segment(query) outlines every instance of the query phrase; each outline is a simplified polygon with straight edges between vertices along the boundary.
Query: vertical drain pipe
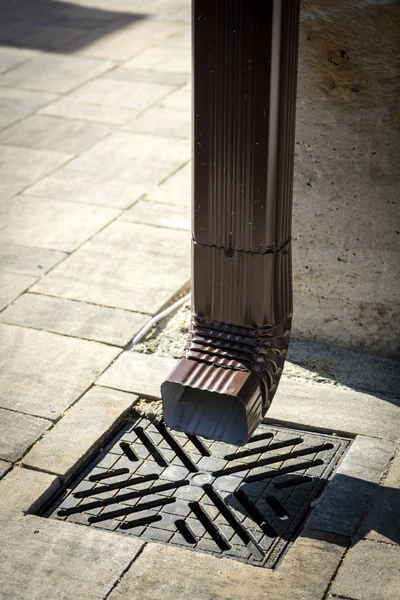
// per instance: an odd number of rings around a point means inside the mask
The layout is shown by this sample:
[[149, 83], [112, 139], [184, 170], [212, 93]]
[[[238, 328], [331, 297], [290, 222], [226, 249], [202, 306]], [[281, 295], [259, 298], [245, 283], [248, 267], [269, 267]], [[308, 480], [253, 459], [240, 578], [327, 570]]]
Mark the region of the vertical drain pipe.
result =
[[291, 224], [299, 14], [299, 0], [193, 0], [193, 169], [192, 320], [189, 338], [180, 362], [162, 386], [164, 419], [171, 428], [238, 445], [245, 444], [264, 416], [277, 389], [288, 347], [292, 313]]

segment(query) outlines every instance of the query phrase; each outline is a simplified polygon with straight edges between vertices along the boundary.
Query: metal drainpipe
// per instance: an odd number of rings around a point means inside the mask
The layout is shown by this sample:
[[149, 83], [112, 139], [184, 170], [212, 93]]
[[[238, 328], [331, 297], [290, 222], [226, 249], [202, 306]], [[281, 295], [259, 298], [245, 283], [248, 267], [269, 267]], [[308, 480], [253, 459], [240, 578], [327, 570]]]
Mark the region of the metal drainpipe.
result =
[[189, 338], [182, 358], [162, 387], [164, 419], [171, 428], [238, 445], [245, 444], [264, 416], [277, 389], [288, 347], [292, 313], [291, 228], [299, 11], [299, 0], [192, 0], [193, 18], [193, 170], [192, 321]]

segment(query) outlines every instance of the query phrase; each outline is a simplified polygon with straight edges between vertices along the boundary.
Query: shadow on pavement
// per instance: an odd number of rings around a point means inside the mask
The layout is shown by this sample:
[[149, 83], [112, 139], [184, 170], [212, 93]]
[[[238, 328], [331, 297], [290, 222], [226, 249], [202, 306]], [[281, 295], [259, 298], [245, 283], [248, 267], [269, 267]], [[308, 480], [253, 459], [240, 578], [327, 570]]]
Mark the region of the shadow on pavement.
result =
[[0, 4], [0, 46], [23, 48], [51, 52], [75, 53], [100, 38], [148, 17], [144, 14], [136, 14], [89, 7], [67, 2], [60, 2], [56, 0], [3, 0]]

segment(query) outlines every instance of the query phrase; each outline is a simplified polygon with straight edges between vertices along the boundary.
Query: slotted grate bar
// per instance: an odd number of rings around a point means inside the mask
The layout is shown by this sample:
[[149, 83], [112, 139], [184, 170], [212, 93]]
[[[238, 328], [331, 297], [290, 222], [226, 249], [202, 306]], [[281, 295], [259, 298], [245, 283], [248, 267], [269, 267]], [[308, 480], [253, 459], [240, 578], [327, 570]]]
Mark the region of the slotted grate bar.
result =
[[164, 423], [155, 424], [146, 419], [138, 417], [122, 427], [112, 440], [57, 498], [45, 516], [111, 530], [139, 537], [147, 541], [157, 541], [190, 548], [194, 550], [233, 558], [259, 566], [273, 567], [298, 531], [313, 501], [318, 495], [350, 441], [341, 437], [289, 429], [261, 424], [246, 446], [241, 448], [170, 430]]

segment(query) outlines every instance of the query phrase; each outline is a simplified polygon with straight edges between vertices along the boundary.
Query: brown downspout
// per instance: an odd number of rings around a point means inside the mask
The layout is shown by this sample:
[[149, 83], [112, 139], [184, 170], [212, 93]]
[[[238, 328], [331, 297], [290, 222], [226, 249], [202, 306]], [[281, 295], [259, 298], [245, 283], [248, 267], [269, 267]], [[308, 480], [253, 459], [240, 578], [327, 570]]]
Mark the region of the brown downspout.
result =
[[192, 321], [189, 339], [180, 362], [162, 386], [164, 417], [169, 427], [238, 445], [244, 445], [264, 416], [277, 389], [287, 351], [292, 317], [291, 221], [299, 13], [299, 0], [193, 0], [193, 168]]

